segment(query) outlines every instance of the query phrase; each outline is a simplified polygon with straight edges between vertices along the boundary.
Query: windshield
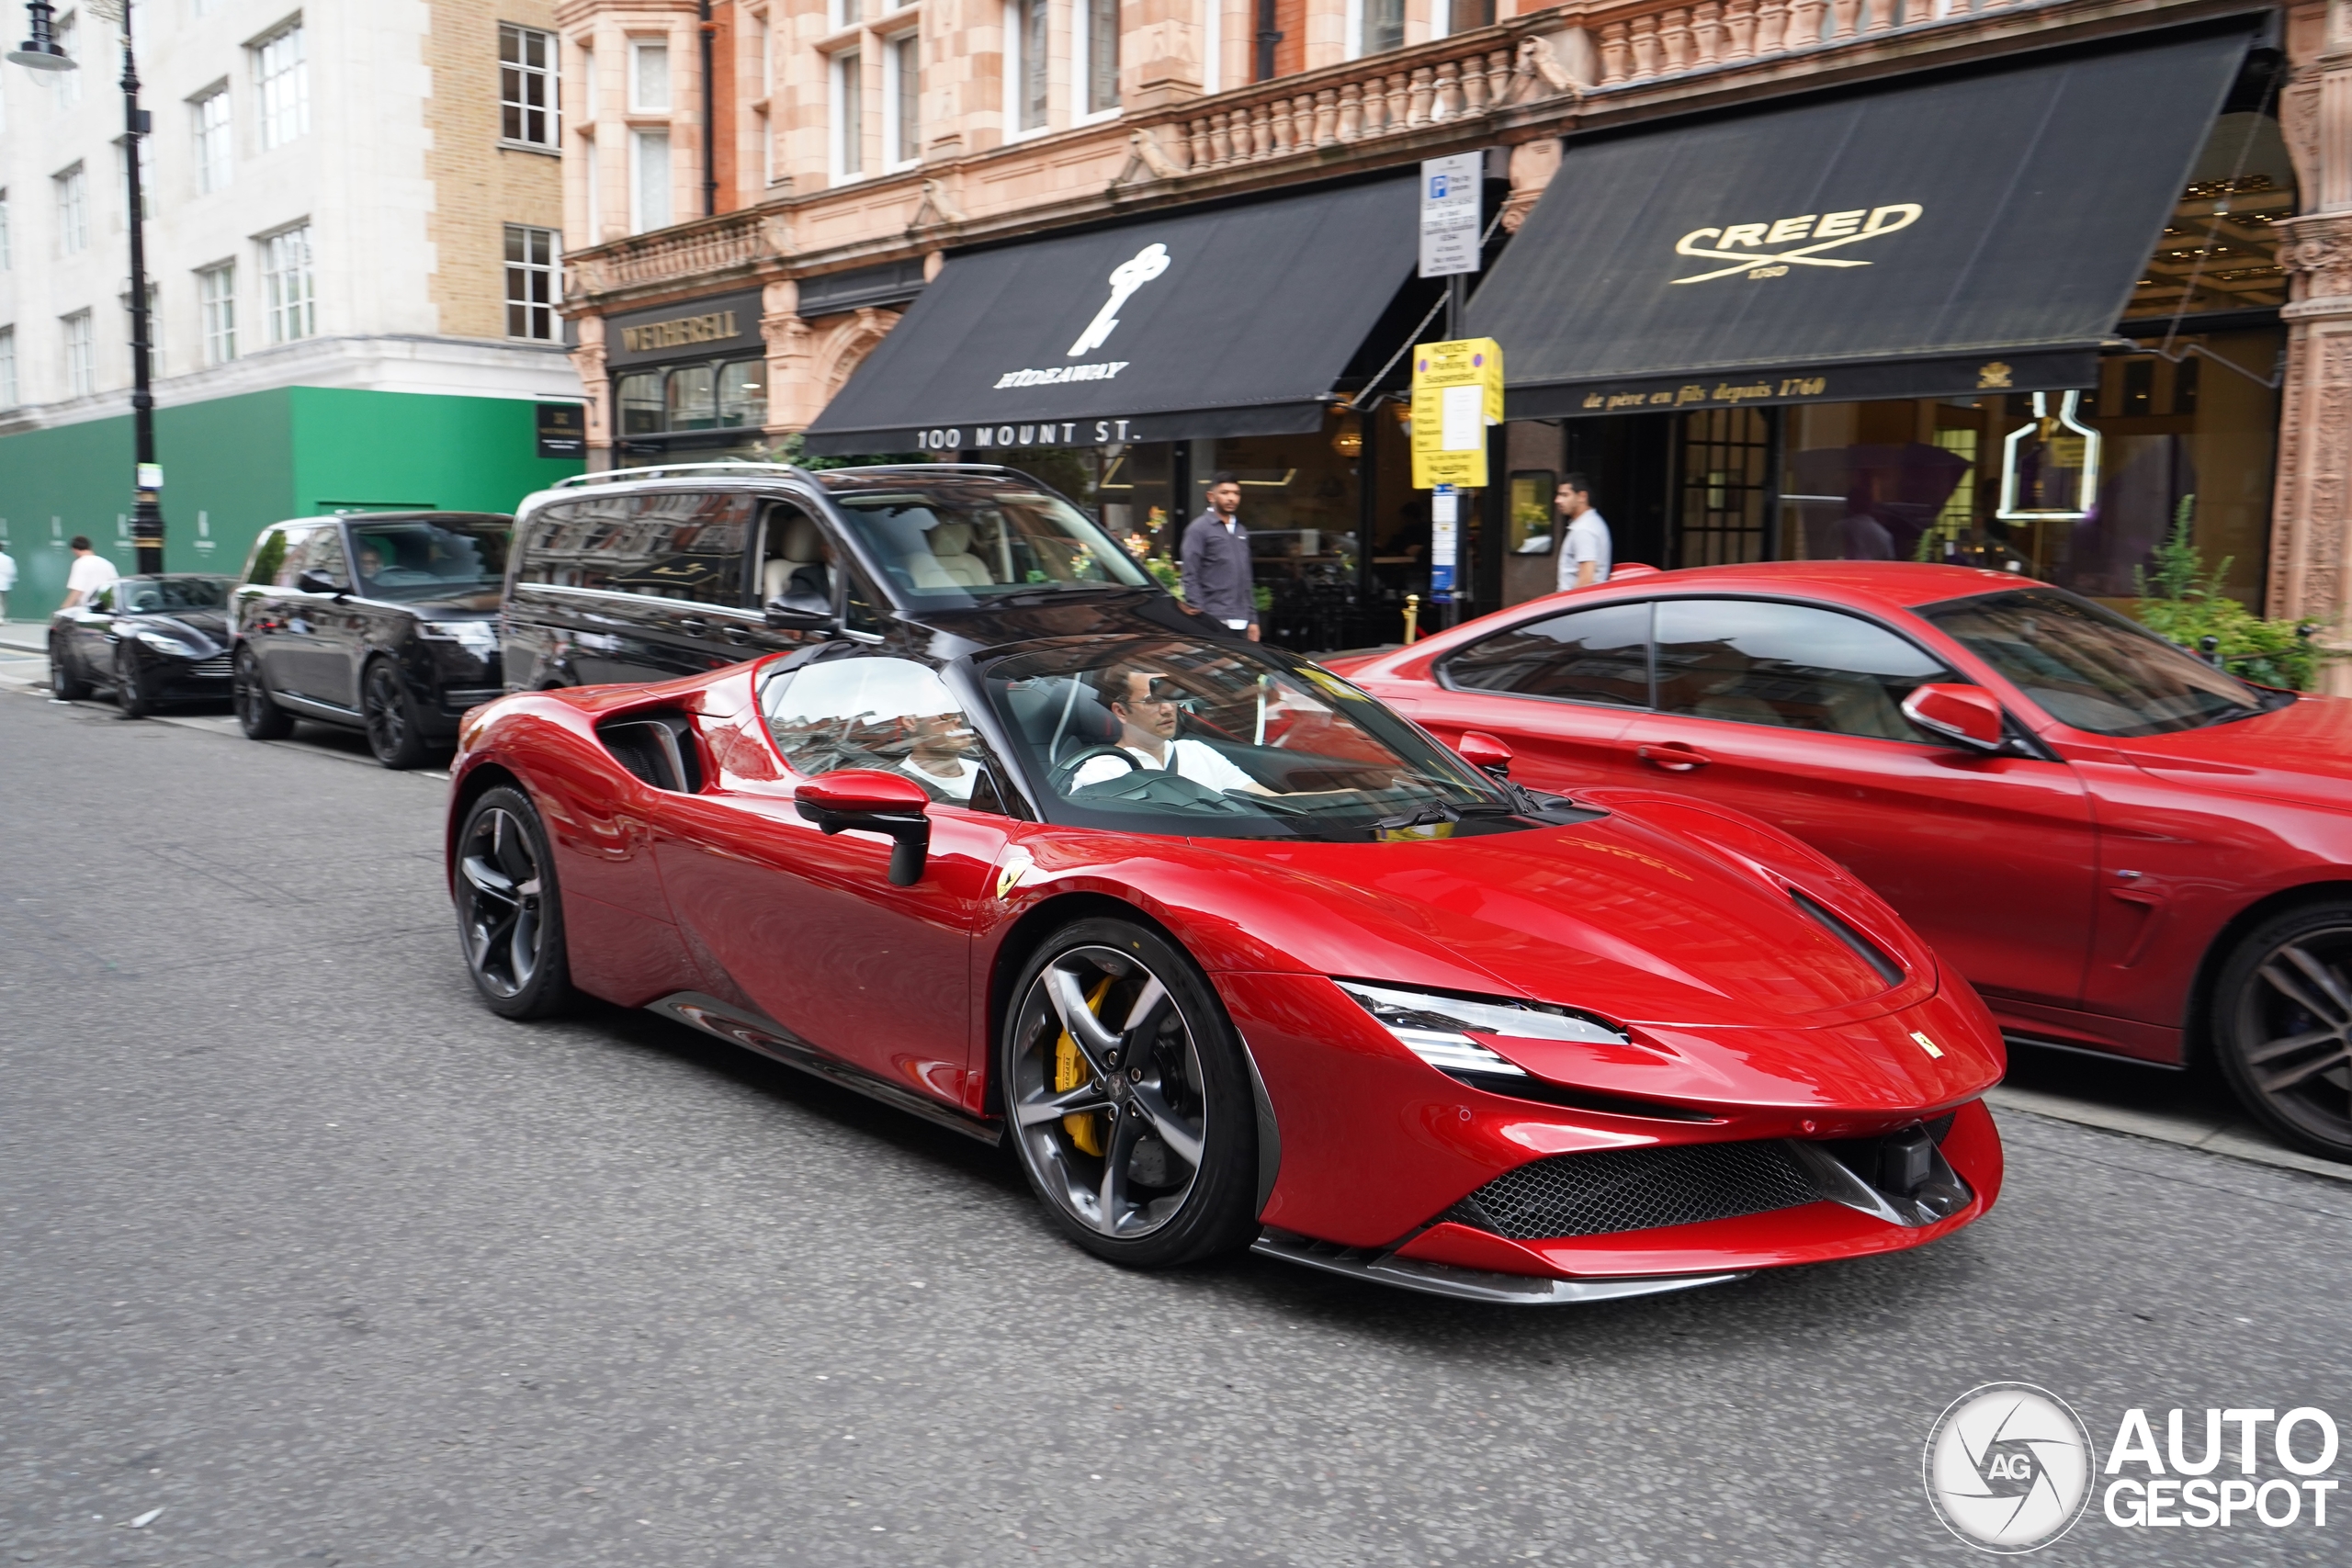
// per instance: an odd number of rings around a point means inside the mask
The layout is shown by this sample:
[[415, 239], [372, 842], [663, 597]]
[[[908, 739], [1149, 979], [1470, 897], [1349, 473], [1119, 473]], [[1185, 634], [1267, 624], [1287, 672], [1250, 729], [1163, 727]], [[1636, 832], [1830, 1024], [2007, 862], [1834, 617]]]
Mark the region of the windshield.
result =
[[932, 480], [900, 470], [828, 484], [830, 498], [888, 579], [895, 597], [931, 608], [967, 605], [1021, 592], [1148, 586], [1152, 581], [1126, 553], [1077, 507], [1024, 481], [1001, 475], [967, 475]]
[[1332, 841], [1448, 837], [1535, 827], [1520, 800], [1364, 694], [1321, 669], [1251, 644], [1203, 642], [1179, 637], [1104, 638], [1002, 656], [979, 666], [980, 683], [1053, 821], [1148, 834], [1236, 838], [1299, 838]]
[[124, 581], [119, 591], [119, 607], [124, 614], [164, 613], [195, 609], [216, 609], [223, 606], [233, 580], [208, 575]]
[[436, 599], [498, 589], [503, 584], [510, 525], [501, 519], [375, 522], [354, 518], [351, 528], [362, 595], [392, 601]]
[[2262, 694], [2103, 606], [2054, 588], [2036, 588], [1998, 593], [1923, 608], [1917, 612], [2004, 675], [2055, 719], [2078, 729], [2107, 736], [2141, 737], [2195, 728], [2266, 711]]

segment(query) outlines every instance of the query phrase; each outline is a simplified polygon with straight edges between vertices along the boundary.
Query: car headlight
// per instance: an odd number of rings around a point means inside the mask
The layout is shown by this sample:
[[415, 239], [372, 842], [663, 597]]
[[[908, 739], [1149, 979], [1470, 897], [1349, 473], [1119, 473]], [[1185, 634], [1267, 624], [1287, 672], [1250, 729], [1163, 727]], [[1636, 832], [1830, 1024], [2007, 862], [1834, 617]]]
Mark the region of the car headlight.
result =
[[1528, 1077], [1525, 1070], [1472, 1037], [1478, 1033], [1622, 1046], [1630, 1043], [1628, 1035], [1611, 1025], [1564, 1008], [1502, 998], [1466, 998], [1340, 980], [1334, 982], [1419, 1057], [1440, 1070], [1454, 1076]]
[[419, 624], [419, 636], [431, 639], [455, 641], [480, 657], [496, 651], [498, 645], [497, 630], [494, 623], [478, 620], [460, 621], [426, 621]]
[[175, 658], [202, 658], [207, 650], [188, 640], [174, 637], [156, 630], [142, 628], [133, 633], [136, 640], [158, 653]]

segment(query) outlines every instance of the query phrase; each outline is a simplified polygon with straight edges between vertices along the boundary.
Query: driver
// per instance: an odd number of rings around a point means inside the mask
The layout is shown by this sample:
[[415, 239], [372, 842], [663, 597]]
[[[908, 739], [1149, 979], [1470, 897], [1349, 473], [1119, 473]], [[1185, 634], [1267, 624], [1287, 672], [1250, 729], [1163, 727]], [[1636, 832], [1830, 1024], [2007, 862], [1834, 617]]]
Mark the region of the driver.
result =
[[[1171, 772], [1211, 789], [1264, 795], [1272, 793], [1204, 741], [1177, 738], [1182, 692], [1161, 673], [1122, 663], [1098, 672], [1095, 684], [1124, 728], [1117, 745], [1142, 768]], [[1071, 789], [1121, 778], [1133, 770], [1108, 755], [1096, 757], [1082, 764], [1073, 776]]]

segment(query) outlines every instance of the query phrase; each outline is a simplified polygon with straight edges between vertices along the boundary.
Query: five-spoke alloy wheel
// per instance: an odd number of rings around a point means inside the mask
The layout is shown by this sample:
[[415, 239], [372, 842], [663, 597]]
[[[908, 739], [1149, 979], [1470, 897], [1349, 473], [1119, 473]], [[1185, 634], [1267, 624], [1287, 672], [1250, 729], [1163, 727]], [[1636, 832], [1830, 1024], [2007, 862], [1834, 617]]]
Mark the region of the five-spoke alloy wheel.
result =
[[134, 718], [148, 717], [153, 710], [153, 699], [147, 688], [147, 679], [133, 644], [127, 639], [118, 644], [115, 659], [115, 686], [119, 708], [125, 716]]
[[2249, 1111], [2277, 1134], [2309, 1150], [2337, 1159], [2352, 1159], [2352, 901], [2332, 900], [2290, 911], [2265, 923], [2245, 938], [2221, 973], [2214, 995], [2214, 1037], [2221, 1066]]
[[513, 1019], [541, 1018], [563, 1007], [571, 994], [560, 898], [544, 828], [531, 802], [514, 788], [498, 787], [486, 791], [469, 811], [459, 837], [454, 891], [463, 951], [474, 983], [493, 1010]]
[[1000, 1077], [1008, 1128], [1030, 1181], [1066, 1232], [1098, 1256], [1137, 1268], [1172, 1266], [1245, 1244], [1254, 1233], [1255, 1123], [1253, 1101], [1238, 1043], [1205, 977], [1183, 953], [1151, 930], [1122, 919], [1080, 920], [1049, 939], [1034, 955], [1019, 984], [1001, 1043]]
[[244, 735], [257, 740], [281, 739], [292, 732], [293, 718], [275, 702], [267, 688], [257, 657], [250, 647], [239, 648], [232, 665], [232, 703]]
[[362, 713], [367, 739], [373, 756], [386, 768], [399, 770], [413, 769], [426, 761], [427, 750], [413, 701], [398, 671], [388, 659], [379, 658], [368, 664], [362, 679]]

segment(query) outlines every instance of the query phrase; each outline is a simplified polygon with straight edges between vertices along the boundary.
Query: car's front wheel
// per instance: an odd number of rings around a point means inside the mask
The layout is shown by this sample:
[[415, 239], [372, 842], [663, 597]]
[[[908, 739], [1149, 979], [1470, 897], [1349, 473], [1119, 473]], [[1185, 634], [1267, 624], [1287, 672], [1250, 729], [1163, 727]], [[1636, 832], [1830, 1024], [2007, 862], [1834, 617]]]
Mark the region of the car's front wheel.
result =
[[516, 789], [502, 786], [486, 791], [469, 809], [459, 834], [454, 896], [463, 952], [475, 986], [494, 1012], [516, 1021], [544, 1017], [561, 1010], [572, 998], [560, 893], [543, 821], [527, 797]]
[[243, 733], [252, 739], [269, 740], [284, 739], [291, 733], [294, 720], [275, 701], [267, 687], [256, 656], [249, 647], [238, 649], [232, 667], [232, 705]]
[[2337, 899], [2305, 906], [2264, 922], [2241, 942], [2221, 971], [2214, 995], [2213, 1034], [2221, 1066], [2246, 1109], [2265, 1126], [2285, 1140], [2327, 1157], [2352, 1161], [2352, 901]]
[[146, 718], [153, 710], [153, 701], [146, 683], [147, 680], [133, 645], [127, 640], [118, 644], [115, 658], [115, 683], [118, 705], [125, 717]]
[[52, 696], [55, 700], [67, 702], [82, 700], [92, 694], [90, 682], [79, 676], [74, 670], [62, 641], [52, 637], [49, 646], [49, 659]]
[[426, 761], [427, 750], [414, 705], [396, 668], [385, 658], [370, 662], [362, 678], [362, 709], [366, 734], [372, 754], [387, 769], [403, 770], [415, 768]]
[[1081, 1246], [1112, 1262], [1145, 1268], [1175, 1266], [1248, 1244], [1255, 1233], [1256, 1124], [1241, 1045], [1205, 976], [1182, 951], [1146, 926], [1119, 919], [1089, 918], [1056, 932], [1033, 956], [1016, 987], [999, 1050], [998, 1072], [1007, 1126], [1029, 1180], [1062, 1228]]

